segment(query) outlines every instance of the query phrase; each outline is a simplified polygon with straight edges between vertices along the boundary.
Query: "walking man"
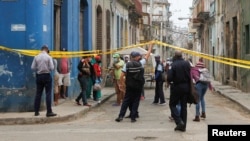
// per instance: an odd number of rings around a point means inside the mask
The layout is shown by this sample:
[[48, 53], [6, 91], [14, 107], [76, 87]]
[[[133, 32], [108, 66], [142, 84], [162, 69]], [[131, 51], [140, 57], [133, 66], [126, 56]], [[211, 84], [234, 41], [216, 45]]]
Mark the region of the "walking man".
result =
[[[182, 52], [180, 51], [176, 51], [175, 54], [174, 59], [175, 57], [175, 61], [172, 62], [171, 68], [168, 72], [168, 74], [167, 81], [170, 82], [168, 83], [173, 82], [173, 85], [172, 93], [170, 96], [169, 106], [170, 106], [171, 113], [174, 119], [177, 126], [176, 126], [175, 130], [178, 130], [184, 132], [186, 131], [187, 115], [187, 97], [190, 92], [190, 86], [191, 78], [190, 73], [191, 67], [189, 62], [184, 60], [182, 57]], [[176, 105], [180, 102], [181, 107], [180, 114], [178, 112]]]

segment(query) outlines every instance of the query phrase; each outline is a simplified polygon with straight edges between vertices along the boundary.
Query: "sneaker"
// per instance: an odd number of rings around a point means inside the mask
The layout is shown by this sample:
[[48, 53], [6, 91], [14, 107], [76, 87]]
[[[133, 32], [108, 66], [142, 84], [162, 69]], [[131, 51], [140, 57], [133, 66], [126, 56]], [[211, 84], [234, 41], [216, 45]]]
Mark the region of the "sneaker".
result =
[[166, 105], [166, 102], [162, 103], [160, 103], [158, 104], [162, 106]]
[[153, 102], [152, 105], [157, 105], [159, 103]]
[[91, 107], [91, 105], [87, 103], [82, 106], [86, 106]]
[[95, 102], [100, 103], [101, 103], [101, 100], [97, 99], [94, 99]]
[[75, 101], [77, 105], [81, 105], [79, 101], [77, 100], [75, 100]]

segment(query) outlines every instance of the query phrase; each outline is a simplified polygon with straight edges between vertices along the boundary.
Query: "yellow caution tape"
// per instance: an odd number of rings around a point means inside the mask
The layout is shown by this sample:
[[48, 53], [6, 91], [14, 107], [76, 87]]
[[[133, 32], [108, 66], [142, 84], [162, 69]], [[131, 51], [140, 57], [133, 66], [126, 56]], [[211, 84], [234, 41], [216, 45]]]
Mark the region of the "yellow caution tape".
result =
[[[58, 58], [67, 57], [71, 58], [74, 57], [93, 56], [97, 55], [98, 54], [104, 55], [107, 54], [112, 54], [118, 51], [125, 50], [131, 48], [142, 47], [146, 45], [152, 44], [152, 43], [160, 45], [164, 47], [168, 47], [173, 48], [173, 49], [182, 51], [184, 53], [190, 54], [190, 55], [202, 57], [209, 60], [229, 65], [238, 67], [250, 69], [250, 61], [237, 59], [230, 58], [218, 56], [215, 56], [199, 52], [194, 51], [179, 47], [175, 46], [165, 43], [158, 41], [152, 40], [152, 41], [145, 43], [138, 44], [134, 45], [130, 45], [125, 47], [123, 47], [116, 49], [110, 50], [105, 52], [100, 50], [84, 51], [66, 51], [68, 52], [62, 51], [50, 51], [49, 55], [50, 54], [53, 58]], [[40, 50], [29, 50], [11, 49], [6, 47], [0, 46], [0, 50], [9, 51], [7, 52], [12, 52], [28, 56], [36, 56], [38, 53], [39, 55]]]

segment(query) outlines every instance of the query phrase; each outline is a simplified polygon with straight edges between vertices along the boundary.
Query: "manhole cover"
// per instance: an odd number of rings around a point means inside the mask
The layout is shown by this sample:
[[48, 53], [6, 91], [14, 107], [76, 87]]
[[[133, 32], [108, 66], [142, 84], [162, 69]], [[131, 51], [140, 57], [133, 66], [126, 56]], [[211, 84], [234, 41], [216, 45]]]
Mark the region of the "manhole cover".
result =
[[157, 137], [149, 137], [139, 136], [134, 139], [137, 141], [148, 141], [157, 139]]

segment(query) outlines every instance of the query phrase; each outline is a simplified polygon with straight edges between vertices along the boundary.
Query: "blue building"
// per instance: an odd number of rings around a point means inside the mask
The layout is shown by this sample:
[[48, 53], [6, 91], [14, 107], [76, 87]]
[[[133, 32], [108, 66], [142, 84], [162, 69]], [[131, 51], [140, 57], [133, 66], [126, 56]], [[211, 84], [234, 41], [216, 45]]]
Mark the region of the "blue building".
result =
[[[91, 39], [92, 35], [91, 28], [92, 30], [91, 16], [92, 6], [91, 0], [5, 0], [0, 2], [0, 14], [1, 18], [0, 27], [0, 46], [6, 47], [10, 49], [41, 50], [40, 49], [43, 44], [47, 44], [52, 51], [57, 51], [64, 47], [69, 51], [92, 50], [92, 46]], [[0, 75], [0, 112], [11, 112], [18, 111], [20, 112], [33, 111], [33, 103], [36, 90], [35, 79], [35, 74], [30, 68], [33, 57], [2, 50], [0, 50]], [[72, 86], [68, 88], [68, 97], [75, 97], [79, 92], [78, 83], [76, 78], [77, 76], [77, 69], [76, 65], [78, 64], [79, 58], [72, 58], [73, 63], [71, 77], [71, 82]], [[45, 105], [40, 105], [44, 108]]]

